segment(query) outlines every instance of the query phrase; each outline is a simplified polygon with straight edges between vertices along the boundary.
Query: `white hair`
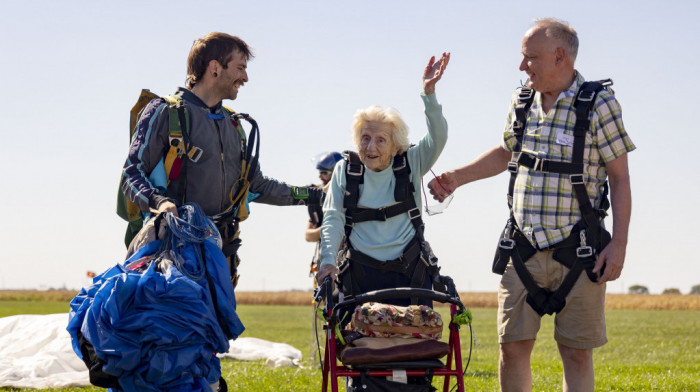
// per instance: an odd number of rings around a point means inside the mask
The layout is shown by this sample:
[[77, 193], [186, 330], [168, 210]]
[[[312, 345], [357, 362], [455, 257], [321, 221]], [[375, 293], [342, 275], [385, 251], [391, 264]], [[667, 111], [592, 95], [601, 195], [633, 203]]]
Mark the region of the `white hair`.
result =
[[394, 144], [398, 149], [398, 153], [402, 153], [410, 148], [410, 143], [408, 137], [409, 128], [403, 120], [397, 110], [393, 108], [383, 108], [377, 105], [372, 105], [365, 109], [358, 109], [354, 115], [354, 121], [351, 129], [352, 141], [359, 151], [362, 131], [366, 124], [371, 122], [374, 123], [389, 124], [391, 130], [392, 140]]
[[577, 33], [567, 22], [552, 18], [543, 18], [534, 20], [535, 25], [533, 29], [534, 30], [544, 29], [545, 36], [549, 38], [553, 38], [560, 42], [563, 48], [567, 53], [573, 64], [575, 61], [577, 56], [579, 43]]

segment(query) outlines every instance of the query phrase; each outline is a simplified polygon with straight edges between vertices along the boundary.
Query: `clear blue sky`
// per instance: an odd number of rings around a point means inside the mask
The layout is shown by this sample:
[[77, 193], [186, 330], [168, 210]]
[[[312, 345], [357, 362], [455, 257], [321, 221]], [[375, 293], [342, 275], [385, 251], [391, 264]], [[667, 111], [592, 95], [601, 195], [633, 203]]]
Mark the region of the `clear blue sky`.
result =
[[[185, 60], [193, 39], [215, 30], [242, 36], [254, 49], [256, 57], [249, 65], [250, 80], [230, 107], [253, 115], [260, 124], [262, 136], [261, 161], [264, 174], [297, 185], [318, 182], [311, 158], [322, 151], [351, 149], [348, 130], [355, 110], [373, 104], [397, 107], [411, 128], [411, 139], [416, 142], [426, 130], [419, 93], [421, 72], [429, 57], [450, 50], [451, 62], [436, 91], [451, 129], [448, 144], [434, 168], [437, 173], [464, 164], [499, 142], [511, 93], [526, 76], [518, 70], [521, 38], [535, 17], [553, 16], [570, 22], [580, 34], [577, 68], [588, 79], [613, 78], [627, 129], [638, 149], [629, 156], [633, 195], [633, 211], [626, 265], [620, 280], [609, 284], [609, 292], [623, 292], [632, 284], [645, 284], [654, 294], [673, 286], [685, 293], [700, 280], [700, 257], [697, 250], [699, 174], [697, 148], [699, 2], [603, 1], [573, 2], [551, 1], [462, 2], [374, 1], [344, 2], [314, 1], [207, 2], [159, 1], [68, 1], [4, 2], [0, 7], [0, 66], [4, 90], [0, 98], [2, 146], [0, 180], [3, 223], [0, 227], [0, 288], [82, 287], [87, 269], [99, 272], [123, 260], [123, 223], [114, 212], [117, 184], [128, 146], [128, 112], [142, 87], [166, 95], [185, 82]], [[445, 214], [425, 218], [427, 235], [446, 273], [454, 277], [460, 291], [495, 291], [498, 277], [489, 271], [496, 240], [508, 214], [505, 199], [507, 176], [503, 174], [459, 189]], [[279, 290], [311, 288], [308, 267], [314, 247], [302, 239], [307, 217], [304, 207], [275, 207], [253, 204], [251, 218], [244, 223], [240, 290]]]

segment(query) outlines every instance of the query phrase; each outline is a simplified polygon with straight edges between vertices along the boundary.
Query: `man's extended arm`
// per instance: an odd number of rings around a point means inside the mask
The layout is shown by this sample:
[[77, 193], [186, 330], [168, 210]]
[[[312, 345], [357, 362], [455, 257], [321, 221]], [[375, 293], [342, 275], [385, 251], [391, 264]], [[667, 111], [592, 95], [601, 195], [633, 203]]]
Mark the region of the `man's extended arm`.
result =
[[512, 153], [499, 146], [487, 151], [472, 162], [459, 168], [442, 173], [438, 178], [430, 181], [428, 185], [430, 192], [436, 200], [441, 201], [459, 187], [467, 183], [494, 176], [506, 170], [509, 161]]

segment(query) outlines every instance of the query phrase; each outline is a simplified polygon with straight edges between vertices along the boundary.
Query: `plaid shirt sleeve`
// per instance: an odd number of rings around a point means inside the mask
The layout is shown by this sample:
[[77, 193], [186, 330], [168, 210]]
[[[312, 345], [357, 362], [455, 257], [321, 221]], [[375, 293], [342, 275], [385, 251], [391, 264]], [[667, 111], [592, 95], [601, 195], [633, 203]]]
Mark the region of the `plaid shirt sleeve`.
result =
[[501, 146], [506, 150], [512, 152], [516, 140], [513, 131], [513, 121], [515, 117], [514, 109], [518, 98], [519, 88], [512, 95], [507, 117], [506, 121], [505, 128], [501, 142]]
[[619, 157], [628, 152], [633, 151], [636, 147], [629, 137], [623, 125], [621, 109], [618, 102], [613, 95], [604, 90], [600, 92], [598, 102], [592, 116], [592, 121], [594, 132], [594, 142], [597, 146], [602, 161], [607, 163]]

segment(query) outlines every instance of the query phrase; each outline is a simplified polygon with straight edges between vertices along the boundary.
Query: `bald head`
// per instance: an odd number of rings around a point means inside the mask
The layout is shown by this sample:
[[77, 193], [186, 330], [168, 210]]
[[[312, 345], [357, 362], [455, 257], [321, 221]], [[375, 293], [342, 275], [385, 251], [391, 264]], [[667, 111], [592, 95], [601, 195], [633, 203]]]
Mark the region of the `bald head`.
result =
[[[527, 73], [529, 86], [542, 93], [551, 95], [555, 97], [562, 91], [569, 87], [575, 77], [574, 62], [578, 44], [575, 31], [562, 22], [551, 19], [541, 19], [524, 35], [522, 43], [522, 50], [523, 58], [519, 69]], [[574, 43], [572, 47], [571, 43], [572, 39]]]

